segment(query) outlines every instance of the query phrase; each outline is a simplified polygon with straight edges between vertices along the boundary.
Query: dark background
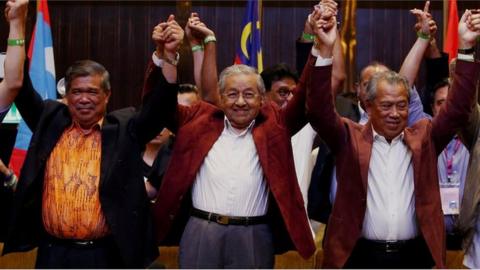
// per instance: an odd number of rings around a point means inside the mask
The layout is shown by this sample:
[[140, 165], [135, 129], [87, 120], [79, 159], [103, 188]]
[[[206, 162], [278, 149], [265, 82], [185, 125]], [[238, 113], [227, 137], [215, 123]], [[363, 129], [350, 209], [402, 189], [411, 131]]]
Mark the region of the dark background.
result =
[[[169, 14], [176, 14], [179, 23], [183, 26], [190, 10], [198, 12], [203, 20], [217, 35], [219, 71], [233, 62], [235, 51], [240, 38], [240, 25], [245, 8], [245, 1], [54, 1], [50, 0], [49, 5], [52, 29], [57, 80], [63, 77], [65, 70], [73, 61], [88, 58], [102, 63], [111, 73], [113, 93], [109, 106], [110, 110], [132, 105], [137, 106], [139, 102], [144, 70], [154, 48], [151, 38], [152, 29], [158, 22], [166, 20]], [[414, 7], [423, 8], [424, 1], [357, 1], [357, 60], [356, 67], [361, 67], [373, 60], [383, 61], [392, 68], [398, 70], [403, 59], [416, 38], [413, 28], [415, 18], [407, 12]], [[295, 41], [303, 29], [305, 19], [316, 1], [273, 1], [263, 0], [263, 11], [262, 46], [263, 51], [264, 67], [280, 62], [285, 62], [293, 66], [295, 62]], [[193, 82], [191, 54], [187, 47], [181, 49], [180, 82]], [[442, 28], [443, 22], [442, 1], [433, 1], [431, 5], [432, 13], [439, 26], [438, 36], [439, 44], [443, 45]], [[29, 42], [35, 18], [35, 1], [31, 1], [27, 33], [27, 42]], [[7, 40], [8, 28], [7, 23], [0, 23], [0, 40]], [[459, 10], [479, 4], [478, 1], [459, 1]], [[7, 42], [3, 42], [0, 50], [5, 51]], [[423, 82], [420, 75], [419, 85]]]
[[[169, 14], [175, 14], [179, 23], [183, 26], [191, 11], [198, 12], [202, 20], [217, 34], [219, 71], [233, 63], [234, 56], [240, 37], [240, 26], [245, 10], [246, 1], [112, 1], [59, 1], [49, 0], [49, 6], [53, 39], [57, 80], [63, 77], [66, 69], [73, 61], [88, 58], [102, 63], [110, 72], [113, 92], [109, 105], [109, 110], [139, 105], [144, 71], [154, 49], [151, 34], [153, 28], [158, 22], [166, 20]], [[423, 8], [424, 1], [366, 1], [358, 0], [357, 4], [356, 27], [356, 73], [362, 67], [374, 60], [383, 62], [395, 70], [399, 69], [402, 62], [416, 38], [413, 28], [416, 19], [408, 11], [413, 8]], [[291, 66], [295, 67], [295, 42], [303, 29], [306, 17], [318, 1], [279, 1], [263, 0], [262, 44], [264, 68], [279, 62], [285, 62]], [[7, 162], [16, 132], [16, 125], [5, 124], [0, 126], [0, 158]], [[193, 82], [193, 69], [190, 49], [184, 44], [180, 50], [181, 58], [179, 65], [179, 82]], [[439, 46], [443, 46], [443, 1], [437, 0], [431, 2], [431, 12], [439, 28], [437, 38]], [[35, 1], [31, 1], [28, 18], [26, 39], [29, 43], [35, 19]], [[480, 8], [480, 1], [458, 1], [459, 14], [466, 8]], [[8, 24], [0, 22], [0, 40], [6, 41], [8, 34]], [[422, 67], [417, 82], [417, 88], [421, 90], [424, 80], [424, 68]], [[6, 42], [1, 42], [0, 51], [6, 51]], [[340, 22], [344, 19], [340, 13]]]

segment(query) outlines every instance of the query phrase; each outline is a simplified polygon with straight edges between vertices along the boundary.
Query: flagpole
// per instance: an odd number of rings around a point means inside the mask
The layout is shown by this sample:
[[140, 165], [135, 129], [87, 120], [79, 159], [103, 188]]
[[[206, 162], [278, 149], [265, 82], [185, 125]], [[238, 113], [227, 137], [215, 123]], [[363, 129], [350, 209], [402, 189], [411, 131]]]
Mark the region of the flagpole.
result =
[[444, 41], [447, 35], [447, 31], [448, 19], [449, 10], [448, 5], [449, 7], [448, 1], [450, 0], [443, 0], [443, 33]]
[[259, 20], [261, 27], [263, 24], [263, 2], [262, 0], [258, 0], [258, 14]]

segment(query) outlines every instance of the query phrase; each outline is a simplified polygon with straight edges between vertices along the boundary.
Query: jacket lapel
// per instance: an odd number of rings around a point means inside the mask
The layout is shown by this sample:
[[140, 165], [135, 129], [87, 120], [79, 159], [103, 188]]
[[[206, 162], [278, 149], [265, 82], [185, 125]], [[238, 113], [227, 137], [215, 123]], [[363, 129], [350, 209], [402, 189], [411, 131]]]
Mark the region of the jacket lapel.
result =
[[[111, 117], [106, 116], [101, 130], [101, 143], [102, 143], [101, 147], [102, 151], [101, 158], [100, 181], [99, 185], [102, 186], [104, 185], [107, 178], [110, 173], [110, 169], [112, 168], [112, 160], [114, 160], [115, 154], [113, 154], [117, 151], [111, 151], [113, 150], [117, 140], [118, 128], [118, 123], [113, 123], [110, 118]], [[121, 160], [118, 161], [121, 162]]]
[[[223, 112], [219, 110], [211, 115], [208, 125], [203, 125], [198, 127], [196, 131], [192, 136], [194, 136], [192, 142], [197, 142], [199, 143], [190, 149], [195, 149], [194, 151], [192, 150], [190, 154], [191, 162], [189, 168], [193, 174], [197, 173], [205, 158], [221, 134], [224, 128], [224, 116]], [[193, 176], [192, 182], [195, 178]]]
[[368, 179], [368, 173], [370, 160], [371, 156], [373, 141], [373, 136], [372, 127], [369, 121], [363, 128], [361, 135], [363, 137], [358, 140], [358, 158], [360, 166], [360, 171], [363, 187], [365, 192], [367, 191]]
[[420, 179], [421, 150], [422, 142], [416, 135], [416, 131], [412, 128], [408, 128], [404, 130], [404, 140], [407, 146], [410, 150], [412, 153], [412, 163], [414, 174], [414, 187], [416, 191], [418, 188], [418, 179]]
[[[262, 169], [265, 176], [269, 171], [269, 167], [270, 163], [269, 160], [268, 142], [267, 135], [264, 131], [268, 130], [264, 128], [258, 128], [264, 123], [266, 118], [265, 113], [262, 113], [262, 109], [259, 114], [256, 118], [254, 127], [252, 131], [252, 136]], [[265, 177], [268, 182], [269, 178]], [[267, 162], [261, 162], [265, 160]], [[265, 109], [265, 106], [262, 108]], [[271, 186], [271, 183], [268, 184]]]

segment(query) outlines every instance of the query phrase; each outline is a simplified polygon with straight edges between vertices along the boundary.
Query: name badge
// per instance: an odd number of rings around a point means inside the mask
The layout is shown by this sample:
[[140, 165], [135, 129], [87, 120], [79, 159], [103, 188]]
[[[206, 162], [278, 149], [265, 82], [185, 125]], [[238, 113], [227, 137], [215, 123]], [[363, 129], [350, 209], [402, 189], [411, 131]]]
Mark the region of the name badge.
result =
[[441, 187], [440, 189], [442, 205], [442, 208], [444, 215], [457, 215], [459, 214], [460, 202], [460, 192], [458, 187]]

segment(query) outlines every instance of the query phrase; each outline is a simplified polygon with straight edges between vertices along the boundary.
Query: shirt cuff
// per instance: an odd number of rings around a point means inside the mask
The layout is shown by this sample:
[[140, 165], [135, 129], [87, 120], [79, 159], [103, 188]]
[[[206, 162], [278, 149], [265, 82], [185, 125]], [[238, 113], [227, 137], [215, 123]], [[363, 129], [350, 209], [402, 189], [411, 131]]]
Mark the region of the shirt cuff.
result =
[[316, 67], [332, 65], [333, 61], [333, 57], [331, 58], [322, 58], [320, 54], [319, 50], [317, 50], [313, 45], [312, 47], [311, 54], [316, 57], [317, 57], [315, 64]]
[[163, 68], [164, 62], [164, 60], [158, 57], [155, 53], [154, 51], [152, 55], [152, 60], [154, 64], [158, 67]]
[[472, 54], [466, 54], [458, 53], [457, 55], [457, 59], [460, 60], [471, 62], [474, 62], [475, 58], [474, 60], [474, 55]]

